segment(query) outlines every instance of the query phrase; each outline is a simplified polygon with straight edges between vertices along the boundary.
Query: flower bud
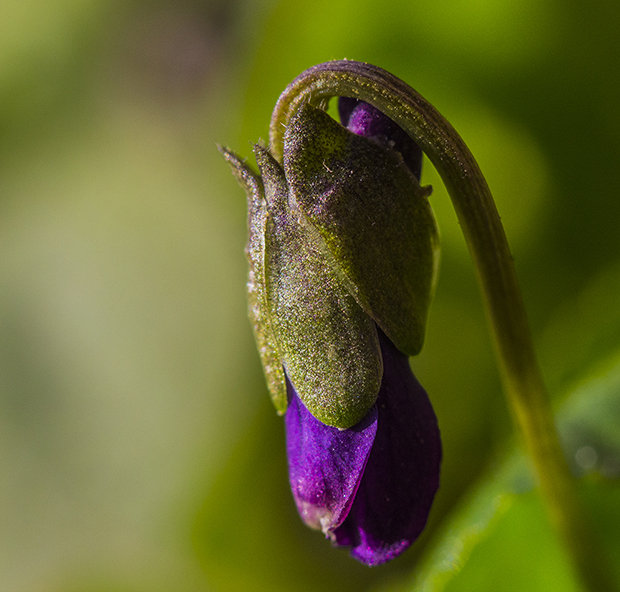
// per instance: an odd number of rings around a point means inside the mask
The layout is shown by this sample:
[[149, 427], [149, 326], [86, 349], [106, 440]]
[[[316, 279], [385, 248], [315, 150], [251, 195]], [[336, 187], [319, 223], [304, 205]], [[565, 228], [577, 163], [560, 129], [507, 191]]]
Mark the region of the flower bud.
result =
[[437, 264], [437, 232], [427, 197], [431, 190], [419, 186], [422, 151], [401, 128], [371, 105], [345, 98], [338, 105], [344, 128], [322, 111], [305, 103], [289, 118], [283, 139], [283, 160], [279, 163], [264, 146], [254, 147], [260, 176], [227, 149], [221, 149], [248, 196], [249, 236], [247, 251], [250, 268], [248, 287], [250, 314], [269, 389], [278, 412], [284, 413], [289, 479], [297, 510], [306, 525], [320, 530], [337, 546], [349, 547], [352, 556], [369, 567], [389, 561], [407, 549], [424, 529], [439, 482], [441, 443], [437, 421], [427, 394], [414, 376], [407, 356], [421, 349]]
[[251, 318], [269, 388], [276, 407], [282, 413], [286, 408], [286, 385], [282, 366], [304, 405], [321, 422], [344, 430], [361, 421], [374, 404], [381, 384], [383, 369], [377, 326], [399, 350], [408, 356], [419, 352], [423, 342], [427, 312], [434, 284], [437, 255], [437, 231], [428, 201], [429, 188], [422, 188], [400, 153], [374, 140], [348, 131], [322, 110], [305, 104], [292, 116], [284, 136], [283, 163], [278, 163], [267, 149], [256, 145], [255, 152], [260, 171], [260, 177], [231, 152], [222, 150], [248, 194], [250, 279], [248, 284]]

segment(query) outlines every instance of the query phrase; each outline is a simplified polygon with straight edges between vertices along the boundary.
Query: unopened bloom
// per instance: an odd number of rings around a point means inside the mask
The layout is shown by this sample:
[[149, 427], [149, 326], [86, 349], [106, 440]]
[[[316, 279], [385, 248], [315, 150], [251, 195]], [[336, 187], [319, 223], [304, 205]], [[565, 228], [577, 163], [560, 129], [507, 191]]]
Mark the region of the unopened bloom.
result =
[[284, 136], [284, 162], [278, 162], [266, 148], [255, 146], [260, 177], [230, 151], [222, 150], [248, 195], [250, 278], [248, 284], [250, 315], [272, 399], [285, 420], [290, 484], [300, 516], [310, 526], [321, 530], [337, 545], [350, 547], [353, 556], [368, 566], [391, 560], [410, 545], [424, 528], [438, 484], [441, 448], [436, 418], [427, 396], [410, 369], [408, 356], [418, 353], [422, 345], [427, 311], [433, 289], [437, 254], [437, 235], [425, 188], [419, 186], [421, 151], [400, 128], [371, 106], [351, 99], [340, 99], [340, 114], [346, 129], [321, 110], [304, 104], [290, 121]]

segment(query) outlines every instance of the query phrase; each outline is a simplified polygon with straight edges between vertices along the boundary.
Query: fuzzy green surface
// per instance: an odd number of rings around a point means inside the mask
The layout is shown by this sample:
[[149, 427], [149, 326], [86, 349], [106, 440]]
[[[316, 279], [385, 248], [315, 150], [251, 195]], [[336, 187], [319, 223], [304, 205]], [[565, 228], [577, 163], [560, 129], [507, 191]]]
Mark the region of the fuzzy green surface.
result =
[[274, 405], [279, 413], [284, 413], [287, 407], [287, 396], [285, 378], [281, 357], [278, 351], [269, 316], [266, 295], [264, 263], [265, 259], [265, 232], [267, 216], [263, 183], [259, 176], [235, 154], [221, 147], [220, 150], [231, 167], [236, 178], [247, 194], [248, 210], [248, 240], [246, 251], [249, 267], [247, 287], [248, 303], [248, 314], [252, 325], [268, 388]]
[[341, 428], [350, 427], [362, 419], [376, 400], [382, 376], [382, 365], [376, 328], [373, 321], [358, 305], [307, 230], [299, 214], [289, 203], [288, 190], [282, 169], [266, 150], [258, 149], [257, 156], [264, 181], [269, 216], [267, 222], [265, 244], [265, 260], [267, 295], [270, 317], [287, 373], [303, 402], [315, 417], [324, 423]]
[[438, 262], [438, 239], [436, 226], [428, 200], [430, 188], [422, 189], [399, 155], [371, 140], [352, 134], [321, 110], [305, 104], [291, 120], [284, 138], [284, 167], [291, 193], [303, 214], [317, 231], [357, 301], [372, 317], [400, 350], [410, 355], [418, 354], [422, 346], [428, 309], [432, 295]]

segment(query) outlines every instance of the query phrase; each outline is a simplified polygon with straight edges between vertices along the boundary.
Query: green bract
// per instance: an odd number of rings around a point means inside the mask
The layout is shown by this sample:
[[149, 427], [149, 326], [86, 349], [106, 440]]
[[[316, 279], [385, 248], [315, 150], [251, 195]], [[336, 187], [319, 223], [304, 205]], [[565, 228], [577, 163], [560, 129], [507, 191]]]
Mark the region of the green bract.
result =
[[224, 148], [219, 148], [231, 166], [237, 179], [246, 192], [248, 204], [248, 241], [246, 252], [249, 264], [249, 274], [247, 286], [248, 296], [248, 310], [269, 390], [274, 404], [279, 413], [283, 413], [287, 407], [287, 397], [284, 371], [269, 317], [265, 285], [265, 232], [267, 217], [263, 181], [247, 165], [234, 154]]
[[377, 398], [383, 371], [377, 331], [381, 329], [402, 352], [412, 355], [421, 349], [437, 263], [437, 232], [428, 200], [429, 188], [421, 188], [399, 153], [348, 131], [321, 110], [304, 104], [292, 118], [284, 136], [283, 163], [278, 163], [266, 148], [255, 146], [260, 177], [231, 152], [221, 149], [248, 195], [249, 213], [248, 256], [251, 271], [248, 284], [250, 315], [271, 395], [278, 412], [284, 412], [287, 406], [285, 372], [308, 410], [323, 423], [346, 429], [364, 417]]

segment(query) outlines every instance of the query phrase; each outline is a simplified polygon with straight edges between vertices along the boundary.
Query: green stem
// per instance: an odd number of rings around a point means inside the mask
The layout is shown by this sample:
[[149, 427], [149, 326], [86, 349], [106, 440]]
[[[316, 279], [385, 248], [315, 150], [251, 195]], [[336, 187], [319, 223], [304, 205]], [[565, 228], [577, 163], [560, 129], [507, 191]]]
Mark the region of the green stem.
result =
[[283, 135], [289, 119], [303, 102], [325, 107], [329, 99], [336, 96], [356, 97], [372, 104], [401, 126], [424, 151], [438, 171], [451, 197], [477, 271], [493, 336], [505, 391], [514, 417], [537, 477], [552, 522], [564, 541], [580, 579], [587, 590], [596, 591], [611, 589], [607, 573], [576, 491], [576, 486], [562, 452], [550, 404], [537, 362], [524, 306], [507, 240], [489, 188], [472, 154], [454, 129], [434, 107], [404, 82], [378, 67], [358, 62], [343, 60], [318, 65], [304, 72], [292, 82], [282, 94], [273, 112], [270, 131], [270, 148], [276, 159], [282, 161]]

